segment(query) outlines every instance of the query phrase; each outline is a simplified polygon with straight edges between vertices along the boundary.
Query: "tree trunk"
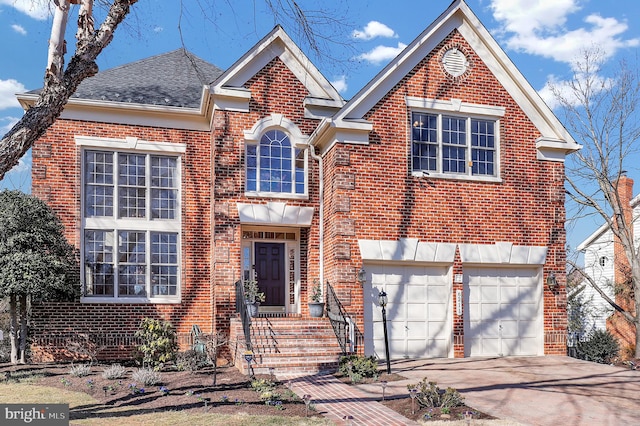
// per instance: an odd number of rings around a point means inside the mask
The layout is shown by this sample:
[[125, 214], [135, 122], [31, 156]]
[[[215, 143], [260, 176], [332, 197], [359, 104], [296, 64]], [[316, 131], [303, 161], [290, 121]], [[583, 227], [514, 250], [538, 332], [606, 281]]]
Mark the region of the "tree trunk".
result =
[[77, 33], [82, 37], [91, 36], [87, 39], [78, 40], [78, 46], [66, 69], [60, 78], [56, 78], [53, 69], [48, 69], [45, 75], [44, 86], [34, 106], [28, 109], [19, 121], [0, 141], [0, 180], [4, 177], [5, 173], [11, 170], [39, 137], [52, 125], [62, 112], [65, 104], [83, 80], [96, 74], [98, 69], [95, 59], [110, 42], [116, 29], [129, 12], [131, 6], [138, 0], [114, 0], [105, 19], [97, 31], [92, 30], [93, 20], [84, 14], [91, 11], [90, 3], [83, 4], [83, 12], [78, 23], [84, 28]]
[[18, 364], [18, 332], [17, 309], [17, 303], [15, 294], [10, 294], [10, 328], [11, 352], [11, 364]]
[[20, 354], [20, 364], [26, 364], [26, 348], [28, 331], [27, 320], [28, 315], [27, 308], [27, 296], [23, 294], [19, 296], [20, 328], [20, 344], [19, 348]]

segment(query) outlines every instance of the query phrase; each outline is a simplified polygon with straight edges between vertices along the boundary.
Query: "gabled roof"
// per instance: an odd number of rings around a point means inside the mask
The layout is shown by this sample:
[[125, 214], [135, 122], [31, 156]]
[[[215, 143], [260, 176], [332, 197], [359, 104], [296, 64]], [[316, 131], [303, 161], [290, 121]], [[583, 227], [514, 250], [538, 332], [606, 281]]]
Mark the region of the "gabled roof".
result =
[[[69, 100], [88, 100], [146, 105], [191, 108], [199, 108], [202, 100], [203, 88], [224, 72], [218, 67], [203, 60], [182, 48], [173, 51], [140, 60], [102, 71], [82, 82]], [[35, 94], [40, 92], [39, 88], [28, 93]]]
[[[605, 222], [583, 241], [575, 248], [579, 251], [583, 251], [593, 244], [597, 242], [599, 238], [603, 236], [606, 232], [610, 230], [610, 226]], [[630, 205], [634, 212], [634, 216], [640, 216], [640, 211], [636, 213], [636, 209], [640, 209], [640, 195], [637, 195], [631, 200]]]
[[[354, 143], [367, 143], [363, 138], [371, 129], [371, 124], [364, 120], [365, 114], [429, 54], [442, 41], [454, 30], [458, 30], [479, 57], [484, 62], [538, 129], [543, 136], [537, 141], [537, 149], [551, 160], [563, 161], [566, 153], [574, 151], [580, 148], [558, 119], [516, 67], [463, 0], [455, 0], [446, 11], [442, 14], [347, 103], [334, 117], [323, 124], [326, 129], [320, 129], [320, 133], [328, 131], [327, 136], [338, 134], [346, 140], [351, 136]], [[322, 143], [327, 143], [325, 137], [321, 137]], [[333, 127], [337, 130], [332, 131], [327, 127]]]
[[251, 95], [245, 85], [250, 79], [272, 60], [277, 57], [288, 67], [309, 92], [305, 103], [311, 114], [318, 112], [320, 116], [325, 116], [335, 113], [345, 102], [339, 93], [311, 62], [286, 33], [282, 27], [278, 25], [213, 82], [211, 90], [216, 108], [244, 111], [248, 109], [248, 102]]

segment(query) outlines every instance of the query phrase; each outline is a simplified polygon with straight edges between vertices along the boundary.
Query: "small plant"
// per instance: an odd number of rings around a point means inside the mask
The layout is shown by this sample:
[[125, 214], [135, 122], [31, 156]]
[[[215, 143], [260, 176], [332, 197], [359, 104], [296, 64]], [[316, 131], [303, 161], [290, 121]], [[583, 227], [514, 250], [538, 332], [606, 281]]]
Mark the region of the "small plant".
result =
[[137, 387], [139, 386], [135, 383], [133, 383], [128, 386], [129, 391], [132, 395], [143, 394], [145, 393], [145, 389], [143, 388]]
[[68, 379], [64, 378], [63, 379], [62, 377], [61, 382], [63, 385], [63, 386], [67, 387], [71, 385], [71, 383]]
[[199, 352], [191, 349], [183, 352], [178, 352], [176, 355], [176, 362], [175, 360], [176, 368], [180, 371], [187, 371], [194, 372], [199, 370], [204, 367], [207, 363], [207, 354]]
[[357, 383], [361, 381], [365, 378], [372, 378], [377, 379], [378, 375], [376, 357], [371, 356], [347, 355], [340, 358], [339, 365], [339, 371], [340, 373], [349, 377], [352, 383]]
[[220, 398], [221, 403], [225, 404], [229, 402], [229, 400], [228, 396], [224, 395]]
[[437, 382], [429, 382], [425, 376], [418, 384], [411, 385], [407, 385], [408, 390], [410, 391], [413, 389], [417, 392], [416, 399], [419, 405], [428, 408], [441, 407], [441, 399], [440, 390], [436, 383]]
[[140, 368], [132, 373], [132, 380], [143, 384], [146, 386], [153, 386], [158, 384], [162, 382], [162, 378], [161, 374], [157, 371], [147, 368]]
[[605, 364], [612, 363], [619, 354], [619, 344], [615, 337], [607, 330], [595, 330], [589, 335], [588, 340], [577, 342], [577, 348], [578, 356], [582, 359], [598, 363]]
[[265, 302], [265, 293], [260, 291], [256, 280], [245, 280], [243, 284], [244, 286], [244, 291], [245, 299], [248, 304], [253, 304], [257, 302]]
[[87, 382], [87, 387], [91, 390], [92, 390], [95, 384], [94, 380], [92, 379], [88, 379]]
[[448, 387], [445, 391], [441, 398], [441, 407], [444, 409], [449, 409], [453, 407], [456, 407], [464, 405], [464, 398], [455, 388]]
[[102, 377], [105, 379], [112, 380], [124, 378], [126, 375], [126, 368], [119, 364], [113, 364], [103, 370]]
[[162, 386], [159, 388], [159, 392], [160, 392], [162, 396], [168, 396], [170, 392], [168, 388], [164, 386]]
[[321, 303], [322, 301], [322, 287], [319, 280], [315, 279], [314, 282], [311, 293], [310, 298], [313, 303]]
[[70, 368], [69, 373], [71, 375], [75, 377], [83, 377], [87, 376], [91, 373], [91, 369], [90, 365], [82, 364], [77, 364], [79, 365], [74, 365]]
[[142, 342], [137, 348], [143, 354], [143, 366], [148, 365], [158, 370], [166, 363], [174, 360], [177, 351], [176, 334], [173, 327], [170, 322], [148, 318], [144, 318], [135, 334]]

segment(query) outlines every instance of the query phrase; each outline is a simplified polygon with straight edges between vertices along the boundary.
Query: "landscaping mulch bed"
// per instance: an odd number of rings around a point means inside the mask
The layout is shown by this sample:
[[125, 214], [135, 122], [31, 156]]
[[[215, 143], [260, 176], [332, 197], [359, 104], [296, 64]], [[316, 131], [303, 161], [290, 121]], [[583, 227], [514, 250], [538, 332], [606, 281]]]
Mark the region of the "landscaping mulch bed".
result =
[[[35, 365], [13, 366], [6, 364], [0, 364], [0, 380], [11, 380], [18, 381], [31, 375], [41, 376], [30, 383], [86, 393], [99, 401], [100, 405], [117, 407], [124, 406], [135, 408], [136, 414], [166, 411], [189, 411], [200, 412], [207, 411], [224, 414], [272, 415], [285, 416], [322, 416], [319, 412], [312, 410], [307, 411], [306, 405], [282, 383], [275, 381], [277, 386], [274, 392], [281, 395], [281, 403], [268, 405], [260, 398], [260, 394], [251, 388], [251, 379], [241, 373], [234, 367], [219, 367], [216, 377], [216, 384], [213, 383], [213, 368], [209, 367], [194, 372], [184, 371], [162, 371], [162, 384], [147, 387], [132, 381], [131, 375], [135, 368], [129, 368], [125, 378], [113, 380], [101, 377], [105, 366], [96, 366], [91, 369], [91, 374], [84, 377], [75, 377], [69, 373], [71, 365]], [[70, 412], [71, 420], [92, 417], [92, 407], [80, 407]], [[270, 377], [257, 375], [256, 378], [271, 379]], [[97, 405], [93, 410], [102, 409]], [[7, 379], [6, 372], [10, 374]]]

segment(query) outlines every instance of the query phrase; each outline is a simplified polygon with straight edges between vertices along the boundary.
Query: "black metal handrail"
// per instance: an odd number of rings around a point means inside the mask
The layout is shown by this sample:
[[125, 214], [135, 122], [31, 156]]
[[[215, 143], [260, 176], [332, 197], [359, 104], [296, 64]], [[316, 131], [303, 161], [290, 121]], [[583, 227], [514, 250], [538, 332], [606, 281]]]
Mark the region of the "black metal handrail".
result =
[[344, 355], [357, 353], [364, 341], [363, 335], [359, 330], [353, 320], [349, 317], [330, 283], [327, 280], [326, 287], [327, 291], [326, 298], [326, 307], [327, 315], [334, 330], [342, 351]]
[[251, 327], [252, 321], [247, 307], [243, 284], [240, 280], [235, 282], [236, 292], [236, 311], [240, 314], [245, 340], [246, 347], [247, 351], [253, 351], [253, 347], [251, 339]]

